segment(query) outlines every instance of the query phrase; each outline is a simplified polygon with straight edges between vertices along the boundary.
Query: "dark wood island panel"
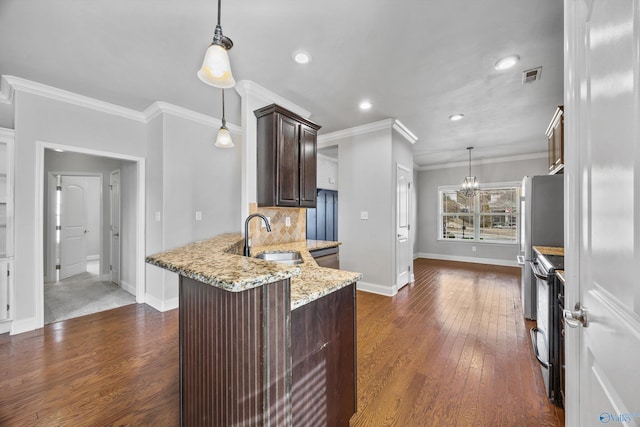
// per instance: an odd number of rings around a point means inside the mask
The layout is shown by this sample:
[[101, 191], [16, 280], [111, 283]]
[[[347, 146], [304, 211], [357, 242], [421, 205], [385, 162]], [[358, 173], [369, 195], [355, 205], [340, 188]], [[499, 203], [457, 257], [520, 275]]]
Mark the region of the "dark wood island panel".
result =
[[292, 339], [292, 414], [294, 426], [349, 426], [349, 420], [356, 411], [356, 329], [355, 283], [293, 310], [291, 319]]
[[274, 426], [291, 426], [290, 290], [289, 279], [274, 282], [240, 292], [230, 292], [186, 277], [180, 276], [180, 381], [181, 426], [251, 426], [255, 425]]

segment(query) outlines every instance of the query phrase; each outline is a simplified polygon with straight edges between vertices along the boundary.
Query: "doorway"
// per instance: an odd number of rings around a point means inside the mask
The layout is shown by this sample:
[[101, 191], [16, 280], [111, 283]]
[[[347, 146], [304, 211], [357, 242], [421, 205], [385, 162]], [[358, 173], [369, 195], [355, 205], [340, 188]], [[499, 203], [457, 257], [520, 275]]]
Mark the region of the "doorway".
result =
[[397, 290], [399, 290], [411, 281], [413, 261], [411, 246], [410, 241], [411, 194], [412, 171], [408, 168], [396, 163], [396, 243], [395, 247], [396, 258], [395, 262], [396, 266], [396, 282]]
[[[144, 159], [50, 144], [39, 143], [36, 166], [43, 176], [39, 179], [42, 207], [38, 210], [42, 220], [41, 264], [44, 270], [36, 271], [43, 285], [36, 290], [39, 300], [37, 318], [40, 325], [144, 301]], [[110, 190], [115, 187], [115, 194]]]

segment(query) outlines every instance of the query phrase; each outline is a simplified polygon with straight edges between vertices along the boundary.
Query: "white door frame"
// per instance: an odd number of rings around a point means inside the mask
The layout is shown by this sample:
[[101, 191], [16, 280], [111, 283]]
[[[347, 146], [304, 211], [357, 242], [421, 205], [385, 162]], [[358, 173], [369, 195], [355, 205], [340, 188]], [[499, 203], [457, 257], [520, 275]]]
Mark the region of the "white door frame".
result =
[[[109, 183], [110, 193], [109, 191], [110, 203], [109, 226], [109, 233], [110, 263], [111, 267], [109, 273], [109, 280], [122, 288], [121, 277], [121, 252], [122, 248], [121, 239], [121, 193], [122, 177], [120, 169], [117, 169], [110, 171]], [[114, 213], [113, 192], [112, 184], [113, 182], [113, 176], [117, 173], [118, 177], [118, 202], [117, 207], [118, 225], [117, 264], [114, 258], [114, 241], [113, 218]], [[114, 281], [114, 271], [113, 266], [117, 266], [117, 279]]]
[[45, 149], [55, 149], [97, 156], [107, 157], [134, 162], [137, 166], [136, 218], [135, 256], [136, 296], [136, 303], [145, 303], [145, 231], [146, 227], [145, 212], [146, 187], [145, 178], [145, 158], [141, 157], [86, 148], [40, 141], [36, 141], [35, 157], [36, 189], [35, 195], [36, 199], [34, 217], [36, 218], [35, 257], [34, 262], [36, 285], [36, 328], [44, 327], [44, 287], [40, 285], [44, 282], [44, 208], [44, 159]]
[[396, 292], [409, 283], [413, 282], [413, 266], [408, 273], [407, 283], [399, 284], [398, 281], [398, 239], [397, 234], [398, 226], [399, 204], [398, 197], [399, 197], [397, 184], [398, 180], [398, 171], [401, 170], [405, 172], [409, 175], [409, 188], [407, 193], [408, 211], [408, 232], [406, 245], [408, 246], [408, 262], [413, 264], [413, 246], [411, 236], [411, 212], [413, 204], [412, 195], [413, 175], [413, 171], [409, 168], [401, 164], [396, 162], [394, 187], [396, 188], [395, 195], [395, 201], [396, 211], [394, 217], [393, 233], [394, 237], [394, 266], [393, 273], [395, 288]]
[[48, 172], [47, 186], [46, 190], [49, 195], [48, 215], [45, 219], [47, 225], [45, 229], [49, 239], [47, 250], [47, 259], [45, 275], [45, 281], [51, 282], [55, 276], [55, 254], [56, 250], [55, 237], [55, 225], [53, 222], [53, 213], [55, 209], [55, 201], [51, 196], [55, 194], [56, 180], [56, 176], [60, 175], [65, 176], [79, 176], [98, 177], [100, 180], [100, 231], [99, 236], [100, 258], [99, 262], [100, 266], [99, 270], [100, 272], [105, 259], [102, 246], [103, 242], [103, 209], [104, 205], [102, 189], [103, 187], [103, 177], [101, 173], [91, 172], [73, 172], [52, 171]]

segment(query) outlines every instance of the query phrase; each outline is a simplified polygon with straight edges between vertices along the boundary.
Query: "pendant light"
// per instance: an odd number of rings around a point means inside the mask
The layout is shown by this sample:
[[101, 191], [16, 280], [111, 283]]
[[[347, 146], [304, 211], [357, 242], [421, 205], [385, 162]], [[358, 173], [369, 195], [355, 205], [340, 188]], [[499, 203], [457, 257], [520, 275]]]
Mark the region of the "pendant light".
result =
[[223, 35], [220, 22], [221, 8], [221, 0], [218, 0], [218, 18], [212, 43], [207, 50], [201, 67], [197, 74], [201, 81], [212, 86], [222, 88], [230, 88], [235, 85], [235, 81], [232, 75], [229, 58], [227, 51], [233, 47], [233, 42], [227, 37]]
[[471, 175], [471, 151], [475, 147], [467, 147], [469, 154], [469, 171], [468, 176], [465, 177], [460, 191], [468, 198], [472, 198], [478, 194], [479, 186], [478, 181], [476, 177]]
[[222, 88], [222, 124], [218, 132], [215, 144], [216, 147], [225, 148], [230, 148], [235, 147], [230, 133], [226, 127], [225, 113], [224, 90]]

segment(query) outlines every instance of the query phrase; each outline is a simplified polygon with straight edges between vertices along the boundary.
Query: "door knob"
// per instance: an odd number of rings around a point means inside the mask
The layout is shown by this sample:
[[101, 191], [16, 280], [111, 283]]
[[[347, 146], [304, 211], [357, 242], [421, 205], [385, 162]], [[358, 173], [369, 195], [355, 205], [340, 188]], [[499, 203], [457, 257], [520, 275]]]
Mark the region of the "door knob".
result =
[[119, 233], [114, 233], [113, 237], [119, 237]]
[[586, 328], [589, 324], [588, 317], [588, 310], [580, 305], [580, 302], [577, 302], [575, 306], [573, 311], [567, 309], [563, 309], [563, 316], [564, 320], [569, 327], [576, 328], [581, 325]]

